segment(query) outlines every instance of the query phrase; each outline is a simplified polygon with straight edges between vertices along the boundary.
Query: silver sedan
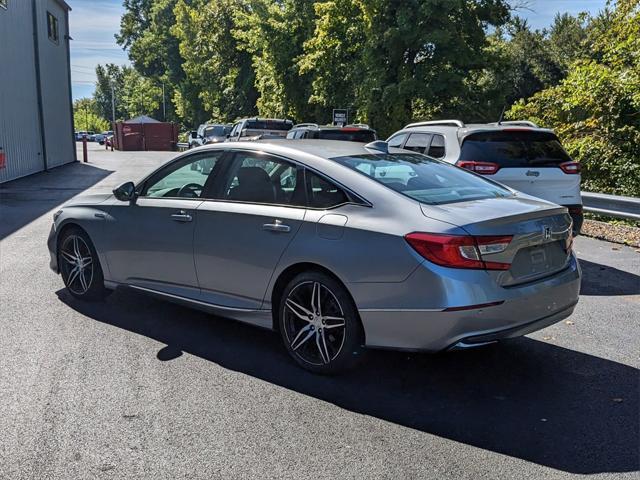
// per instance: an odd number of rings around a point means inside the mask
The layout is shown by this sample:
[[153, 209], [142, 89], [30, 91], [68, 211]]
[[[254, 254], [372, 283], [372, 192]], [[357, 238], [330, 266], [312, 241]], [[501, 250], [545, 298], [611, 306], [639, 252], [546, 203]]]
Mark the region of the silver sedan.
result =
[[109, 194], [77, 197], [56, 212], [48, 243], [53, 271], [59, 272], [69, 292], [78, 299], [98, 300], [115, 288], [126, 287], [279, 332], [290, 355], [303, 367], [318, 373], [333, 373], [352, 365], [364, 347], [432, 351], [475, 347], [536, 331], [570, 316], [578, 300], [581, 271], [572, 250], [571, 219], [565, 208], [526, 195], [462, 169], [413, 152], [388, 148], [385, 142], [366, 144], [320, 140], [278, 141], [207, 145], [180, 155], [140, 181], [125, 183]]

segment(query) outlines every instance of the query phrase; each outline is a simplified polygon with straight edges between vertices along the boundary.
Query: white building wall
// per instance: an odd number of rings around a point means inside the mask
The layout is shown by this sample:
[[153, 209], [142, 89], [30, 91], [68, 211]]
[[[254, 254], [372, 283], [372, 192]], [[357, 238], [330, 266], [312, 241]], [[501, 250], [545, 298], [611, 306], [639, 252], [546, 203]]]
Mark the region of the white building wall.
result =
[[23, 0], [8, 0], [8, 9], [0, 8], [0, 144], [6, 156], [6, 166], [0, 169], [0, 183], [43, 170], [44, 166], [38, 113], [37, 90], [33, 41], [33, 30], [31, 1]]
[[[52, 168], [75, 160], [75, 139], [73, 134], [72, 111], [70, 92], [68, 45], [69, 32], [66, 17], [66, 10], [55, 0], [36, 0], [37, 7], [39, 39], [39, 50], [41, 74], [41, 87], [47, 161], [48, 168]], [[57, 43], [49, 40], [47, 30], [47, 12], [51, 13], [58, 19], [59, 31], [59, 38]]]
[[[75, 160], [75, 145], [73, 139], [73, 123], [71, 113], [70, 84], [67, 47], [68, 23], [64, 4], [56, 0], [36, 0], [36, 17], [40, 66], [41, 90], [44, 137], [40, 128], [40, 111], [38, 107], [38, 87], [36, 77], [35, 43], [32, 0], [8, 0], [8, 9], [0, 8], [0, 146], [6, 157], [5, 167], [0, 169], [0, 183], [61, 165]], [[46, 11], [50, 11], [58, 18], [59, 30], [59, 41], [57, 45], [48, 39]]]

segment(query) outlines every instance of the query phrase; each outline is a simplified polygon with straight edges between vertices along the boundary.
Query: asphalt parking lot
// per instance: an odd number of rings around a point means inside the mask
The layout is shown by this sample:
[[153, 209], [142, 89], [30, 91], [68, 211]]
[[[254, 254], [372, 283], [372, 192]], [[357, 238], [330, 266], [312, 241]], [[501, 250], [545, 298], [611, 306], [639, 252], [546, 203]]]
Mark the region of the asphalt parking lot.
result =
[[117, 291], [102, 303], [84, 304], [66, 294], [61, 279], [49, 270], [46, 239], [55, 207], [81, 192], [110, 190], [122, 181], [136, 179], [174, 154], [107, 152], [91, 144], [89, 164], [74, 164], [0, 186], [0, 479], [177, 478], [469, 478], [567, 478], [584, 474], [599, 478], [637, 478], [640, 461], [640, 253], [628, 247], [581, 237], [575, 243], [584, 272], [581, 299], [572, 318], [526, 337], [479, 350], [436, 355], [370, 351], [361, 367], [340, 377], [317, 377], [295, 366], [274, 334], [127, 291]]

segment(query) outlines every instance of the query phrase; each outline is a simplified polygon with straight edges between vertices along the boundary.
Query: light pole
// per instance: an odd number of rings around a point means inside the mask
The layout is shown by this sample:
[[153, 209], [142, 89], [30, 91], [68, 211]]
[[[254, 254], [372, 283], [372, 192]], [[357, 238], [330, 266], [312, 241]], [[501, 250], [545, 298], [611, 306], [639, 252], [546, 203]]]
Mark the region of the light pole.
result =
[[113, 126], [115, 123], [115, 99], [114, 86], [112, 82], [111, 84], [111, 97], [112, 117], [112, 128], [114, 128]]

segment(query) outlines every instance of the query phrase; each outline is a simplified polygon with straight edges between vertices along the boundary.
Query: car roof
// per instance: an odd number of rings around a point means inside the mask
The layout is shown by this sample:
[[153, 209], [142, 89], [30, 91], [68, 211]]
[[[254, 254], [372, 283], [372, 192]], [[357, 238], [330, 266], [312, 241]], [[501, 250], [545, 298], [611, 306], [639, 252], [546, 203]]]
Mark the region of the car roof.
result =
[[412, 132], [427, 133], [448, 133], [455, 132], [459, 138], [463, 138], [470, 134], [480, 132], [503, 131], [529, 131], [550, 133], [555, 134], [554, 130], [545, 128], [508, 124], [499, 125], [494, 123], [487, 123], [485, 124], [477, 123], [475, 124], [467, 124], [463, 127], [459, 127], [454, 125], [423, 125], [412, 127], [407, 127], [395, 133], [408, 133]]
[[[289, 151], [296, 151], [309, 154], [318, 157], [326, 159], [331, 159], [337, 157], [382, 153], [375, 150], [365, 148], [365, 144], [357, 142], [348, 142], [337, 140], [305, 139], [298, 140], [284, 139], [269, 139], [252, 142], [259, 145], [271, 145], [278, 150], [283, 149]], [[392, 152], [397, 149], [391, 149]]]

